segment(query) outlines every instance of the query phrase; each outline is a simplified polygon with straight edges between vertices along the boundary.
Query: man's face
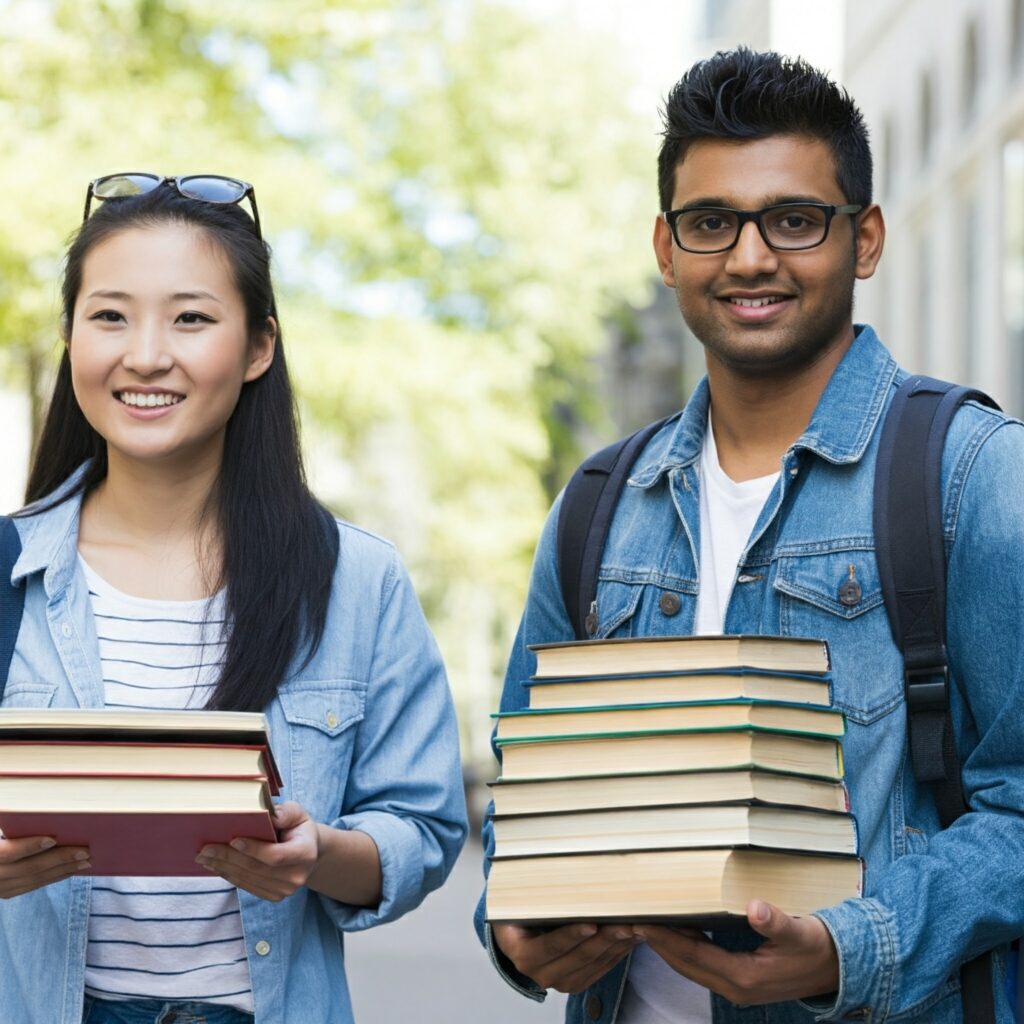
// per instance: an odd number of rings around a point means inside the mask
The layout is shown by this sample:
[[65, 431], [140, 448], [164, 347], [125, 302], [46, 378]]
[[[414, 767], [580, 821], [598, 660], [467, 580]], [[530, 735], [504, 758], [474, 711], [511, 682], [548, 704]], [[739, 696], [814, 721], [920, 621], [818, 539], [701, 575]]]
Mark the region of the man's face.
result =
[[[742, 376], [796, 373], [851, 336], [854, 279], [872, 276], [885, 232], [877, 206], [864, 213], [834, 216], [825, 242], [809, 250], [782, 252], [767, 246], [754, 223], [745, 223], [736, 246], [725, 253], [693, 254], [674, 245], [669, 227], [659, 218], [653, 239], [664, 282], [675, 289], [682, 316], [712, 359]], [[839, 206], [849, 202], [837, 185], [833, 157], [826, 142], [806, 136], [779, 135], [748, 141], [701, 140], [691, 145], [675, 173], [675, 189], [671, 209], [694, 204], [752, 210], [782, 202], [811, 201]], [[854, 244], [854, 221], [861, 225]]]

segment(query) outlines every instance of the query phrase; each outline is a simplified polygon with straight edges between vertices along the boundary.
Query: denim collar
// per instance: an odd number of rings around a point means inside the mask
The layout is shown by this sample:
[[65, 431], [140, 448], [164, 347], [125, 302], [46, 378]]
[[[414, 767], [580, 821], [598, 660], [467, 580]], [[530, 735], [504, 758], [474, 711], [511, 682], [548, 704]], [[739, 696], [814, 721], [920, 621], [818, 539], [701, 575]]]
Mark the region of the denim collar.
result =
[[51, 494], [36, 504], [53, 505], [41, 513], [31, 514], [33, 506], [29, 506], [28, 514], [16, 518], [22, 543], [22, 550], [12, 572], [11, 582], [16, 584], [26, 577], [40, 571], [45, 571], [44, 585], [49, 597], [65, 588], [75, 568], [75, 558], [68, 555], [69, 550], [73, 556], [77, 550], [78, 523], [82, 500], [81, 492], [61, 500], [78, 485], [90, 464], [86, 461]]
[[[856, 463], [862, 458], [879, 421], [898, 371], [897, 365], [872, 328], [866, 325], [855, 325], [855, 339], [831, 376], [804, 432], [793, 444], [790, 450], [805, 449], [834, 464]], [[684, 409], [674, 430], [660, 432], [642, 454], [629, 480], [630, 485], [642, 488], [652, 487], [667, 472], [692, 465], [699, 458], [707, 427], [710, 399], [707, 376], [701, 379]]]

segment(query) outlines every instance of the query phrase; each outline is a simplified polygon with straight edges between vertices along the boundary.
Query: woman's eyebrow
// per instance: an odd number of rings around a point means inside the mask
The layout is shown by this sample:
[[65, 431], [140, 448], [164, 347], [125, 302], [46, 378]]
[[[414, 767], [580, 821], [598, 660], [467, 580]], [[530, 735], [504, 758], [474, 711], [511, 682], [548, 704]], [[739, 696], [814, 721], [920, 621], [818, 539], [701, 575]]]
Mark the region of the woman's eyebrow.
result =
[[222, 304], [220, 299], [211, 293], [201, 290], [196, 291], [178, 292], [170, 297], [172, 301], [186, 301], [200, 299], [207, 299], [217, 303]]

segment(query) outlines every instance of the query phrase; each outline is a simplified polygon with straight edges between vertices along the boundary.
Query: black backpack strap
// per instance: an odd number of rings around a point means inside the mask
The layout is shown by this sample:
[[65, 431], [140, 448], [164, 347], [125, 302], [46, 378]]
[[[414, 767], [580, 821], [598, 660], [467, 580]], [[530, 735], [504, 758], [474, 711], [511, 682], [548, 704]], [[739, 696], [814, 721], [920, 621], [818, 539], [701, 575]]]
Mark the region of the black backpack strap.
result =
[[650, 440], [672, 417], [651, 424], [591, 456], [575, 471], [565, 490], [559, 512], [556, 543], [559, 574], [563, 601], [577, 639], [589, 639], [597, 629], [596, 601], [597, 581], [601, 559], [616, 506], [630, 470], [640, 452]]
[[2, 698], [21, 622], [25, 594], [24, 587], [11, 585], [11, 574], [21, 551], [20, 538], [14, 522], [10, 517], [2, 516], [0, 520], [0, 700]]
[[960, 771], [949, 714], [948, 675], [945, 629], [946, 565], [942, 521], [941, 462], [946, 432], [958, 407], [970, 398], [996, 408], [995, 403], [981, 392], [925, 377], [909, 377], [896, 392], [883, 427], [877, 461], [874, 497], [874, 529], [881, 586], [894, 638], [904, 657], [904, 676], [911, 758], [917, 780], [932, 783], [944, 828], [966, 810], [960, 785]]
[[[916, 779], [931, 784], [943, 829], [967, 811], [949, 704], [949, 676], [946, 643], [946, 563], [942, 521], [941, 463], [946, 433], [959, 406], [971, 399], [997, 409], [996, 403], [982, 392], [917, 375], [906, 380], [896, 392], [883, 425], [876, 468], [874, 496], [874, 535], [882, 590], [894, 639], [904, 657], [904, 682], [910, 753]], [[962, 965], [961, 988], [965, 1024], [989, 1024], [995, 1020], [990, 953]]]

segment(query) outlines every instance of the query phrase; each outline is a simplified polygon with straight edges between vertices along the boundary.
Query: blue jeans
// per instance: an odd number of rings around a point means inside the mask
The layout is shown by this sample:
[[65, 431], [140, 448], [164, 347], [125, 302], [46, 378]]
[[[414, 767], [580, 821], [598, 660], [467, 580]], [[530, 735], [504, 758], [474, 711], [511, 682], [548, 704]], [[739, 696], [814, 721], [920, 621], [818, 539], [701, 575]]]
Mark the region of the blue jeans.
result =
[[199, 1002], [168, 1002], [152, 999], [137, 999], [125, 1001], [107, 1001], [85, 996], [83, 1024], [253, 1024], [254, 1016], [231, 1007]]

